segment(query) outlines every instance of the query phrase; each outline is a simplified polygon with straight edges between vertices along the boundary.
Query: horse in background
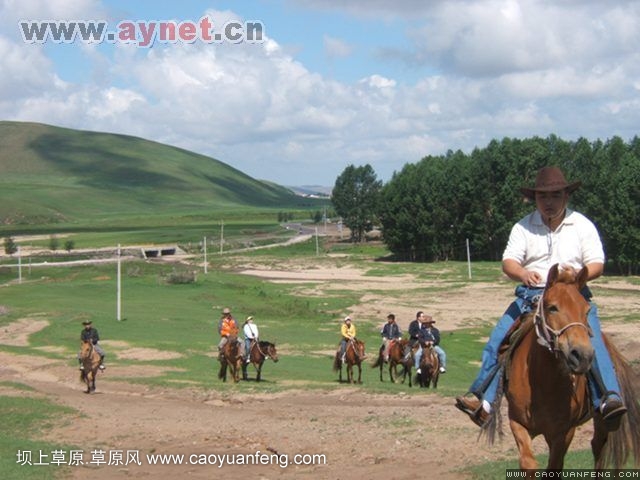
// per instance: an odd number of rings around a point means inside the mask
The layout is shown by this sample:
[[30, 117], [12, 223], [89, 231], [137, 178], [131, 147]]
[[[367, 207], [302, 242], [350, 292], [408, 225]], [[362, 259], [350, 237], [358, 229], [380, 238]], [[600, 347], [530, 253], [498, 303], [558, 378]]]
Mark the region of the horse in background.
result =
[[87, 390], [84, 392], [88, 394], [96, 390], [95, 382], [97, 374], [99, 370], [100, 360], [100, 356], [95, 349], [91, 340], [84, 340], [81, 344], [79, 357], [83, 368], [80, 372], [80, 381], [85, 382], [87, 386]]
[[[354, 366], [357, 366], [358, 370], [358, 378], [357, 383], [362, 383], [361, 378], [362, 369], [361, 364], [365, 357], [365, 346], [364, 342], [354, 338], [348, 341], [346, 346], [345, 357], [347, 380], [348, 383], [356, 383], [353, 373]], [[342, 364], [343, 364], [339, 347], [334, 357], [333, 370], [335, 371], [339, 371], [339, 382], [342, 382]]]
[[428, 388], [432, 385], [436, 390], [440, 372], [439, 371], [440, 364], [437, 353], [432, 342], [427, 342], [423, 347], [423, 354], [421, 358], [420, 365], [421, 374], [417, 374], [417, 380], [421, 388]]
[[[640, 407], [632, 378], [634, 374], [629, 365], [605, 335], [605, 344], [609, 351], [620, 383], [622, 400], [628, 409], [616, 431], [609, 432], [600, 412], [593, 409], [586, 376], [594, 355], [587, 318], [589, 305], [579, 291], [586, 286], [588, 271], [584, 267], [577, 275], [572, 271], [559, 271], [557, 264], [550, 269], [545, 290], [536, 311], [523, 317], [518, 340], [511, 340], [515, 345], [506, 355], [504, 392], [508, 401], [509, 423], [519, 450], [519, 464], [521, 469], [536, 469], [537, 465], [531, 441], [538, 435], [543, 435], [549, 448], [548, 470], [559, 470], [563, 468], [565, 457], [577, 427], [592, 418], [595, 424], [591, 445], [595, 469], [601, 469], [606, 465], [612, 465], [617, 469], [622, 468], [632, 454], [637, 468], [640, 462]], [[500, 417], [499, 398], [485, 430], [490, 442], [494, 437]]]
[[[408, 376], [410, 388], [412, 386], [411, 375], [411, 370], [413, 363], [413, 358], [411, 349], [409, 345], [409, 340], [405, 339], [400, 340], [393, 340], [389, 348], [389, 357], [387, 363], [383, 357], [384, 353], [384, 345], [380, 349], [379, 354], [376, 360], [371, 366], [373, 368], [379, 368], [380, 372], [380, 381], [383, 381], [383, 367], [386, 362], [389, 366], [389, 375], [390, 379], [393, 383], [397, 383], [399, 378], [398, 370], [398, 366], [402, 366], [402, 384]], [[409, 353], [407, 356], [407, 350]]]
[[242, 357], [240, 354], [240, 345], [236, 336], [232, 336], [230, 335], [220, 354], [220, 369], [217, 377], [225, 383], [227, 378], [227, 368], [229, 368], [232, 377], [235, 383], [239, 382], [239, 377], [242, 366]]
[[[257, 382], [261, 381], [261, 372], [263, 364], [268, 357], [276, 364], [278, 361], [278, 356], [275, 344], [265, 341], [251, 341], [249, 352], [244, 352], [249, 358], [249, 363], [253, 364], [257, 372], [256, 377]], [[247, 371], [248, 363], [243, 362], [242, 366], [243, 376], [243, 380], [248, 380]]]

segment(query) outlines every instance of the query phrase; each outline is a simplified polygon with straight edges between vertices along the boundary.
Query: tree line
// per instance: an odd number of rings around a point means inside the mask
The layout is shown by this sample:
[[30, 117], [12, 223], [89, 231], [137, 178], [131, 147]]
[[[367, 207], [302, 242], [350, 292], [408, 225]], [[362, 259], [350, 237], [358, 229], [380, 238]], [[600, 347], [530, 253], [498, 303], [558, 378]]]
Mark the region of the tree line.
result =
[[414, 164], [407, 164], [385, 184], [378, 181], [372, 166], [356, 167], [351, 165], [337, 178], [332, 196], [332, 201], [337, 214], [342, 216], [344, 224], [352, 230], [352, 241], [362, 241], [364, 233], [377, 225], [381, 227], [384, 241], [396, 260], [416, 261], [465, 260], [468, 239], [474, 260], [500, 260], [513, 224], [536, 207], [522, 197], [520, 187], [533, 186], [538, 168], [555, 165], [563, 170], [568, 181], [582, 180], [582, 187], [571, 195], [569, 206], [590, 218], [598, 227], [608, 259], [607, 267], [619, 274], [631, 275], [640, 273], [640, 140], [637, 136], [627, 143], [617, 136], [605, 141], [591, 141], [581, 138], [576, 141], [566, 141], [552, 135], [546, 138], [511, 139], [493, 140], [484, 148], [476, 148], [469, 154], [457, 151], [438, 156], [428, 156]]

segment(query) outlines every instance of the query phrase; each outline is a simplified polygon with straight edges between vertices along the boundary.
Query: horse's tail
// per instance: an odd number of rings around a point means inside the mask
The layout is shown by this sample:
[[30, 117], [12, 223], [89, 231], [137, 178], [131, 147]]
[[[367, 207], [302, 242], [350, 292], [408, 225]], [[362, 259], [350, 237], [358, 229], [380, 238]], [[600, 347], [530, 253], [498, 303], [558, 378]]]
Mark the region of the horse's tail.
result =
[[619, 429], [610, 433], [602, 453], [605, 465], [612, 465], [616, 468], [622, 468], [626, 463], [630, 454], [636, 467], [640, 467], [640, 405], [638, 401], [638, 394], [634, 381], [635, 373], [625, 358], [609, 340], [607, 336], [603, 335], [604, 340], [613, 362], [620, 386], [622, 399], [627, 409], [627, 413], [623, 417]]
[[340, 355], [339, 353], [336, 353], [334, 357], [333, 366], [333, 370], [334, 372], [340, 370], [341, 366], [341, 362]]
[[371, 368], [377, 368], [381, 367], [383, 363], [383, 359], [382, 352], [380, 352], [380, 353], [377, 357], [374, 363], [371, 364]]

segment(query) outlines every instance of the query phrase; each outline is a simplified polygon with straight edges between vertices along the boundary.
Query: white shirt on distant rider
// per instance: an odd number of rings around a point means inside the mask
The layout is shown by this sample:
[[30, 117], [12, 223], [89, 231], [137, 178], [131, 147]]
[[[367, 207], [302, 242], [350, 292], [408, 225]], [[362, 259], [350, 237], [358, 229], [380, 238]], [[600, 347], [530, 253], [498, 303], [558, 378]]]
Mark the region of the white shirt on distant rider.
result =
[[258, 337], [258, 328], [256, 324], [247, 322], [243, 327], [243, 331], [245, 338], [252, 339], [257, 339]]
[[513, 226], [507, 245], [503, 254], [503, 259], [513, 259], [528, 270], [537, 271], [544, 280], [542, 284], [537, 286], [542, 288], [547, 277], [550, 267], [557, 263], [561, 265], [569, 265], [578, 270], [589, 263], [596, 262], [604, 263], [605, 257], [601, 240], [595, 225], [586, 216], [567, 208], [565, 218], [555, 231], [551, 231], [543, 222], [539, 211], [537, 210], [526, 216]]

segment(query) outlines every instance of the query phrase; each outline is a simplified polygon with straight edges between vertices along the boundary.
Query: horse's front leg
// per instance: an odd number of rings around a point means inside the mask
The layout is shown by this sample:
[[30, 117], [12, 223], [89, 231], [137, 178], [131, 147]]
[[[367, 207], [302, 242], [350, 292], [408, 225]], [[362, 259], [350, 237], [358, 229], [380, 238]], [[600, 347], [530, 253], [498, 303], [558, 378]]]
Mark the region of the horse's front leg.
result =
[[594, 460], [594, 468], [598, 470], [604, 468], [604, 457], [601, 455], [608, 438], [608, 433], [601, 415], [596, 415], [594, 418], [594, 433], [591, 442], [591, 447]]
[[362, 383], [361, 379], [361, 375], [362, 371], [361, 364], [359, 363], [357, 364], [358, 370], [358, 384], [360, 384]]
[[571, 428], [563, 435], [555, 435], [550, 434], [545, 436], [545, 438], [549, 447], [549, 460], [547, 466], [547, 470], [559, 470], [563, 469], [564, 461], [565, 456], [572, 441], [575, 433], [575, 428]]
[[514, 420], [510, 420], [510, 426], [516, 442], [519, 452], [519, 465], [521, 469], [537, 469], [537, 462], [534, 455], [532, 447], [532, 439], [527, 429], [519, 423]]
[[243, 361], [240, 359], [239, 361], [237, 360], [234, 366], [233, 376], [235, 381], [233, 382], [238, 383], [240, 379], [240, 375], [241, 367]]
[[259, 382], [261, 381], [261, 371], [264, 361], [263, 359], [263, 361], [257, 364], [255, 364], [255, 367], [257, 372], [256, 377], [256, 381]]

